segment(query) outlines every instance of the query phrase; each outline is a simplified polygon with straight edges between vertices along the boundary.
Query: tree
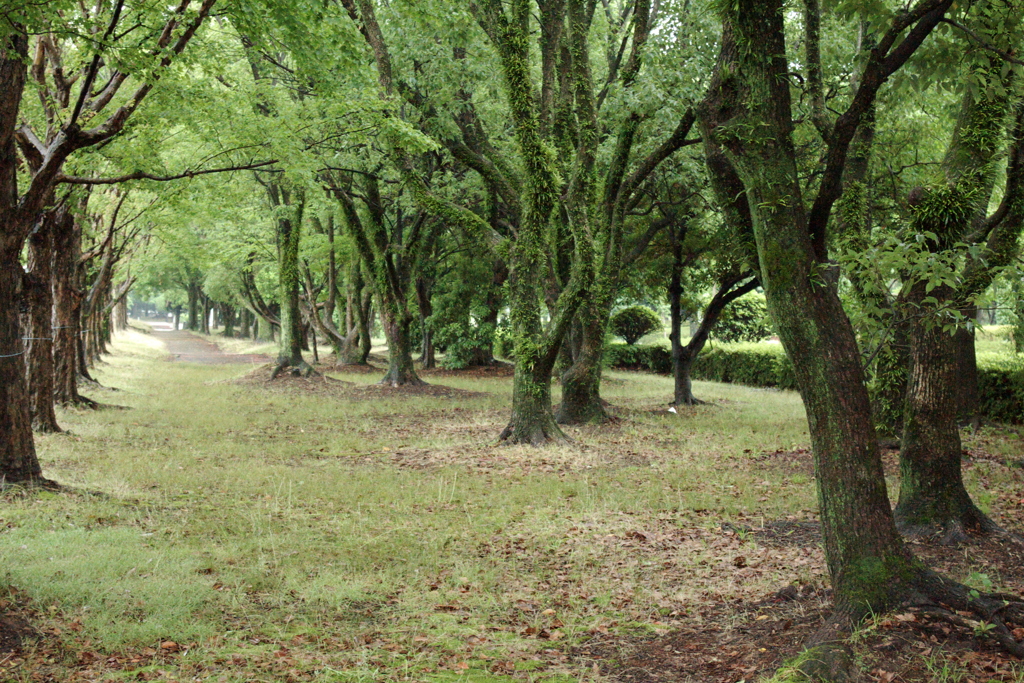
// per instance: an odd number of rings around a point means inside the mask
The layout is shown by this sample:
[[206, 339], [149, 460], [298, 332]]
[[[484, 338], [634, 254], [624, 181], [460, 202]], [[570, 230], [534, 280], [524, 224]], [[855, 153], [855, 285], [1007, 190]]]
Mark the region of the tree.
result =
[[[804, 664], [809, 672], [837, 681], [836, 674], [827, 673], [850, 652], [831, 640], [869, 612], [882, 612], [904, 602], [942, 604], [990, 615], [997, 608], [1014, 621], [1024, 619], [1020, 603], [1007, 606], [983, 595], [974, 600], [966, 588], [930, 571], [908, 551], [896, 529], [886, 489], [856, 338], [833, 285], [825, 277], [827, 222], [841, 189], [841, 180], [851, 140], [883, 83], [904, 64], [950, 9], [949, 0], [926, 0], [888, 18], [888, 27], [873, 49], [849, 105], [827, 130], [825, 166], [810, 210], [805, 207], [797, 166], [782, 0], [763, 2], [743, 0], [719, 5], [723, 24], [719, 63], [699, 112], [704, 140], [721, 148], [745, 188], [758, 250], [761, 279], [774, 323], [791, 360], [808, 415], [817, 480], [826, 561], [833, 583], [836, 610], [831, 620], [811, 643], [816, 649]], [[1023, 651], [1000, 621], [997, 625], [1004, 645], [1017, 653]]]
[[[4, 26], [0, 35], [0, 149], [0, 254], [6, 264], [18, 263], [25, 240], [42, 216], [67, 159], [78, 150], [98, 145], [116, 137], [176, 57], [180, 55], [210, 12], [216, 0], [204, 0], [195, 8], [190, 0], [169, 8], [159, 3], [141, 3], [128, 9], [121, 0], [108, 9], [97, 5], [95, 17], [85, 8], [59, 7], [54, 2], [22, 14], [21, 9], [4, 12]], [[0, 362], [0, 401], [5, 405], [0, 421], [0, 477], [7, 483], [44, 483], [32, 440], [26, 384], [21, 356], [23, 352], [17, 302], [22, 282], [19, 268], [5, 268], [0, 283]], [[105, 26], [99, 41], [91, 40], [93, 55], [73, 78], [65, 77], [59, 44], [74, 34], [70, 27], [63, 33], [64, 22], [72, 18]], [[39, 87], [46, 132], [40, 136], [31, 124], [19, 120], [28, 71], [29, 35], [36, 35], [37, 56], [31, 74]], [[104, 61], [103, 52], [113, 44], [136, 40], [123, 30], [122, 21], [159, 24], [163, 28], [140, 46], [128, 49], [122, 57]], [[113, 104], [125, 83], [133, 80], [129, 64], [146, 74], [119, 106]], [[23, 192], [18, 188], [19, 162], [28, 172]], [[92, 128], [82, 128], [85, 120]]]
[[[916, 536], [939, 534], [948, 543], [965, 541], [967, 531], [986, 532], [1003, 531], [972, 502], [963, 484], [961, 470], [962, 447], [958, 425], [963, 385], [976, 387], [976, 363], [973, 352], [973, 338], [950, 313], [975, 313], [974, 299], [988, 289], [999, 269], [1008, 265], [1016, 253], [1022, 226], [1020, 177], [1024, 154], [1024, 103], [1015, 97], [1011, 71], [999, 52], [973, 45], [965, 52], [963, 81], [965, 85], [960, 113], [937, 178], [930, 186], [913, 191], [914, 228], [928, 254], [940, 263], [948, 263], [961, 244], [972, 245], [980, 254], [967, 257], [963, 268], [908, 276], [899, 297], [913, 317], [907, 327], [909, 342], [909, 372], [900, 455], [901, 485], [895, 518], [902, 532]], [[1010, 50], [1019, 42], [1020, 5], [1014, 2], [997, 0], [981, 5], [970, 18], [972, 35], [981, 35], [994, 50]], [[988, 218], [987, 211], [1011, 109], [1016, 109], [1003, 210]]]

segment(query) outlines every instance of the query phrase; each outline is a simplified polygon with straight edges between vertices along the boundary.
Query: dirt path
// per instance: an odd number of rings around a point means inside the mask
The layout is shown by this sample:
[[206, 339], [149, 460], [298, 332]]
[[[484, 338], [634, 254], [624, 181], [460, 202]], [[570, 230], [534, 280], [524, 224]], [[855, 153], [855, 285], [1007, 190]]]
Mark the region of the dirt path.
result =
[[153, 329], [153, 335], [165, 345], [170, 355], [168, 360], [175, 361], [208, 364], [261, 364], [269, 362], [270, 358], [264, 355], [256, 354], [231, 354], [223, 352], [217, 345], [207, 341], [185, 330], [172, 330], [169, 323], [149, 323]]

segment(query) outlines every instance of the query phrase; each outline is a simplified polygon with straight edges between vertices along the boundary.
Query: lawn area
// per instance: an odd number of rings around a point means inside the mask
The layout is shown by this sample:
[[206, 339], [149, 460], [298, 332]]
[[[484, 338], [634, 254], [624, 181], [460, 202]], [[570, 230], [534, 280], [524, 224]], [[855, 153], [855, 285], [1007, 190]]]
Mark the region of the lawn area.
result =
[[[105, 388], [86, 392], [104, 403], [129, 408], [58, 413], [67, 433], [36, 438], [45, 475], [68, 487], [62, 492], [7, 492], [0, 508], [0, 555], [3, 603], [39, 636], [19, 655], [0, 663], [0, 679], [15, 681], [470, 681], [752, 681], [769, 672], [821, 621], [828, 601], [827, 579], [816, 535], [815, 491], [804, 411], [797, 393], [697, 382], [694, 392], [710, 404], [669, 413], [671, 378], [628, 372], [608, 372], [602, 390], [619, 419], [612, 425], [569, 429], [574, 445], [544, 449], [495, 445], [510, 406], [511, 378], [452, 373], [426, 374], [427, 381], [449, 389], [409, 394], [372, 386], [381, 373], [328, 373], [333, 380], [264, 382], [269, 373], [249, 365], [211, 365], [171, 362], [157, 335], [128, 331], [94, 373]], [[951, 681], [1024, 680], [1021, 664], [1007, 661], [980, 635], [940, 642], [942, 631], [911, 614], [868, 623], [857, 643], [864, 666], [878, 680], [909, 680], [933, 669]], [[968, 487], [982, 508], [1007, 528], [1024, 532], [1024, 449], [1015, 429], [988, 427], [966, 438]], [[914, 548], [961, 580], [1018, 594], [1024, 589], [1024, 561], [1008, 546], [991, 543], [960, 549]], [[894, 494], [897, 470], [892, 452], [885, 457]]]

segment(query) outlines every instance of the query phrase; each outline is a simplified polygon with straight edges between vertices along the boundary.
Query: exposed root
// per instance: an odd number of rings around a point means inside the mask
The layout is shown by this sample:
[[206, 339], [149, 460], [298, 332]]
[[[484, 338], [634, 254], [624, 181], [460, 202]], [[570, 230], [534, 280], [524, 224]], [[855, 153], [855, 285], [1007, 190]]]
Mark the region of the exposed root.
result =
[[685, 399], [681, 400], [674, 400], [668, 404], [674, 406], [681, 406], [683, 405], [688, 406], [707, 405], [708, 402], [699, 399], [693, 396], [690, 396]]
[[[1024, 627], [1024, 597], [998, 593], [981, 593], [929, 570], [924, 570], [902, 587], [906, 599], [897, 607], [943, 621], [956, 628], [972, 632], [978, 637], [990, 637], [1009, 654], [1024, 659], [1024, 644], [1014, 638], [1014, 629], [1010, 626]], [[781, 670], [776, 680], [808, 680], [824, 683], [861, 681], [862, 677], [856, 666], [848, 639], [854, 625], [864, 614], [852, 614], [837, 610], [824, 626], [807, 640], [804, 651], [790, 663], [790, 668]], [[791, 671], [797, 676], [787, 675]]]
[[554, 425], [555, 429], [545, 429], [539, 425], [527, 430], [517, 430], [514, 422], [510, 422], [503, 430], [498, 438], [498, 442], [504, 445], [530, 445], [536, 447], [551, 445], [568, 445], [573, 443], [572, 439]]
[[101, 404], [84, 396], [78, 395], [75, 398], [69, 401], [58, 402], [57, 405], [67, 408], [78, 408], [83, 409], [98, 410], [101, 408]]
[[55, 492], [60, 492], [66, 490], [62, 485], [55, 481], [42, 477], [38, 477], [27, 481], [17, 482], [8, 482], [0, 480], [0, 492], [15, 492], [20, 491], [27, 492], [35, 490], [43, 490]]
[[293, 376], [311, 377], [312, 376], [320, 376], [320, 373], [314, 368], [303, 360], [296, 364], [288, 360], [279, 360], [271, 374], [270, 379], [274, 380], [284, 372], [287, 371]]
[[405, 386], [426, 386], [429, 384], [415, 375], [402, 377], [394, 377], [389, 373], [384, 376], [377, 384], [393, 387], [395, 388]]
[[969, 543], [975, 536], [990, 536], [1012, 541], [1024, 545], [1024, 538], [1003, 528], [975, 506], [971, 504], [965, 512], [957, 517], [949, 518], [924, 524], [914, 524], [901, 520], [897, 510], [897, 527], [904, 537], [949, 546], [954, 546]]

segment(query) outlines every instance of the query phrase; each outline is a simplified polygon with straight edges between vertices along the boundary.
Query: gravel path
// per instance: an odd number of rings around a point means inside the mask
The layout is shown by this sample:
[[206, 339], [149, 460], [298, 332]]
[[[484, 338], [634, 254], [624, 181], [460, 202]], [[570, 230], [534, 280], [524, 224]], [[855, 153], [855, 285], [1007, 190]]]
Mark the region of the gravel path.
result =
[[231, 354], [223, 352], [217, 345], [203, 339], [186, 330], [172, 330], [169, 323], [149, 323], [153, 329], [153, 335], [165, 345], [169, 353], [168, 361], [175, 361], [208, 364], [263, 364], [271, 360], [268, 356], [257, 354]]

